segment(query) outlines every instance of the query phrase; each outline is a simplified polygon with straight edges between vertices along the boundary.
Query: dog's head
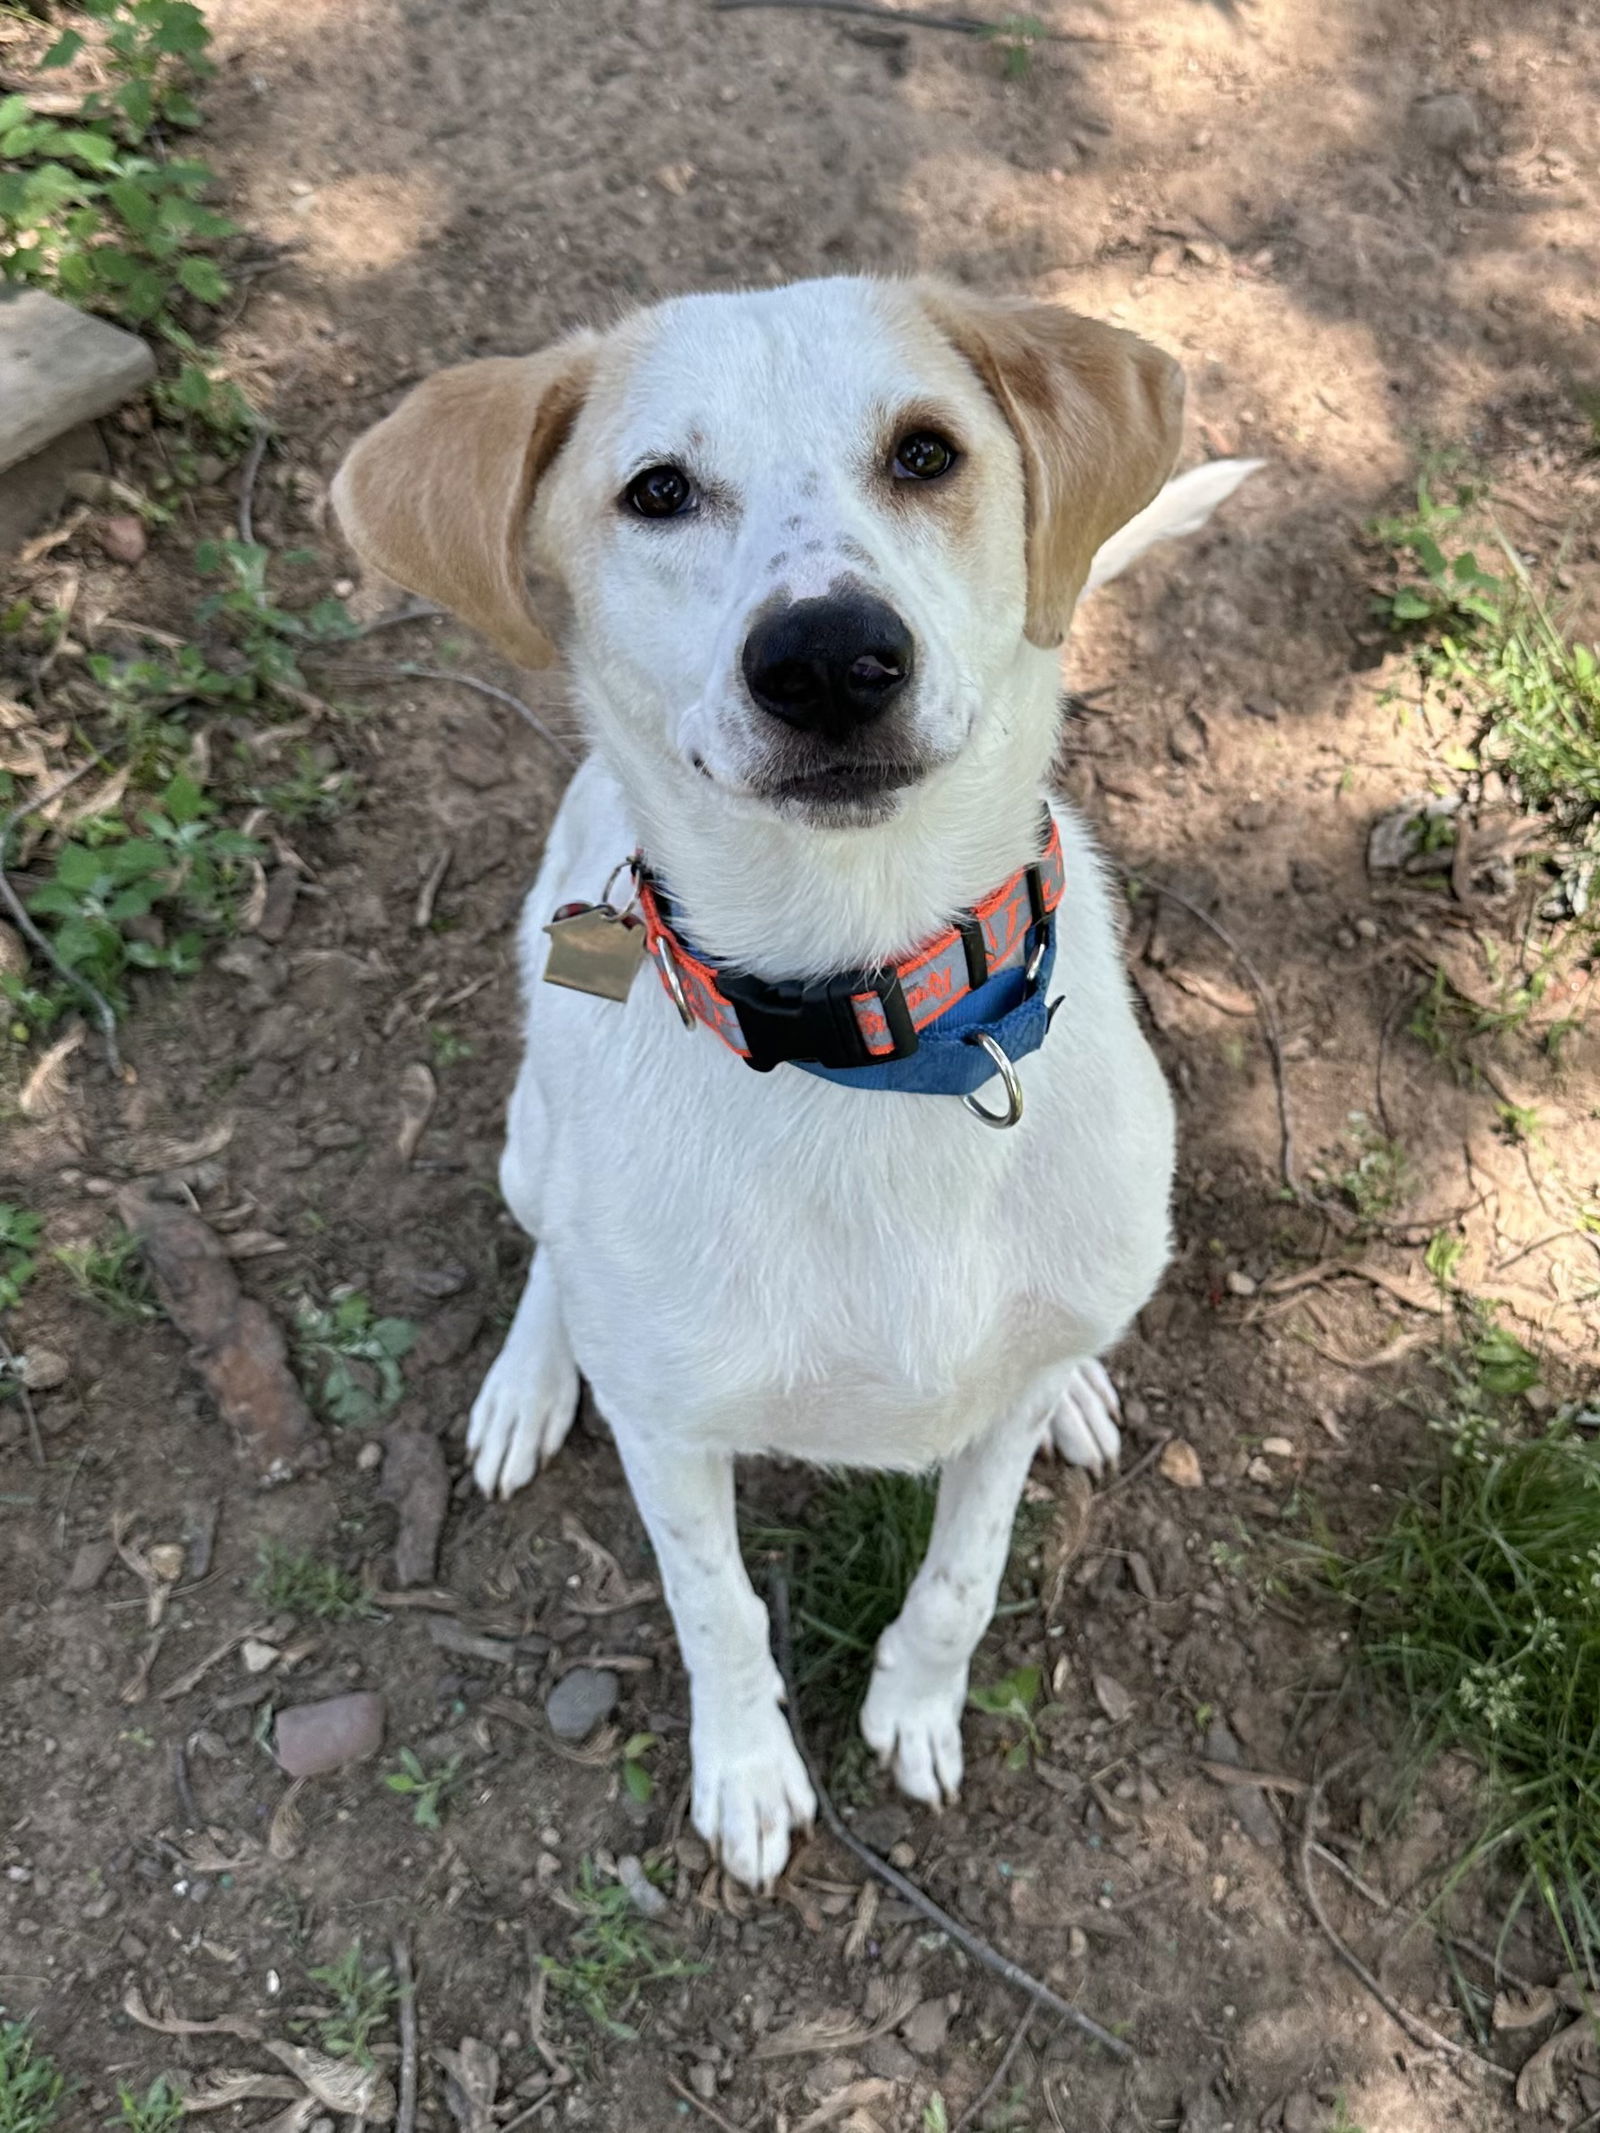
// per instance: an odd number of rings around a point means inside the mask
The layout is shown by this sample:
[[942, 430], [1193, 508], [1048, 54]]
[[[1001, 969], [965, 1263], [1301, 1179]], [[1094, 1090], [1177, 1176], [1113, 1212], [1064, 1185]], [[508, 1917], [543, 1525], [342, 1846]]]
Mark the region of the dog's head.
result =
[[882, 820], [903, 792], [960, 755], [1029, 649], [1059, 646], [1097, 548], [1159, 490], [1178, 449], [1182, 388], [1176, 364], [1134, 336], [1042, 303], [986, 299], [942, 284], [835, 279], [758, 293], [680, 298], [524, 359], [483, 359], [433, 377], [354, 447], [335, 481], [334, 502], [353, 545], [389, 577], [458, 611], [522, 665], [545, 664], [552, 644], [529, 602], [529, 567], [555, 580], [570, 611], [561, 634], [585, 703], [622, 759], [711, 782], [744, 805], [834, 824]]

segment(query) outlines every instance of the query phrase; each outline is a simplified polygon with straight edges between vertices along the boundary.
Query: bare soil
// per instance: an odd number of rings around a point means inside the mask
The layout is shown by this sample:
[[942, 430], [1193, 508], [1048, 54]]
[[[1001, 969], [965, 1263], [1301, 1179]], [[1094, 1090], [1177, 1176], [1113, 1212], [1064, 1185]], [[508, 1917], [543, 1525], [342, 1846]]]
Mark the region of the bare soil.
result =
[[[1404, 491], [1428, 439], [1462, 442], [1492, 468], [1516, 540], [1564, 563], [1580, 623], [1600, 609], [1596, 468], [1570, 388], [1596, 367], [1600, 11], [1572, 0], [1126, 0], [1034, 11], [1091, 41], [1037, 45], [1018, 74], [978, 40], [799, 10], [715, 12], [703, 1], [219, 0], [207, 147], [247, 228], [291, 249], [229, 329], [229, 362], [281, 438], [255, 495], [260, 539], [321, 546], [320, 588], [346, 567], [320, 517], [319, 488], [352, 436], [420, 374], [669, 292], [836, 272], [933, 268], [988, 288], [1043, 292], [1158, 337], [1189, 366], [1193, 456], [1250, 451], [1269, 463], [1201, 541], [1151, 559], [1081, 619], [1061, 772], [1119, 862], [1204, 908], [1262, 972], [1281, 1019], [1295, 1165], [1348, 1168], [1352, 1111], [1385, 1123], [1412, 1166], [1404, 1204], [1362, 1240], [1285, 1199], [1274, 1073], [1243, 974], [1224, 945], [1171, 900], [1135, 905], [1128, 955], [1183, 1109], [1177, 1260], [1121, 1358], [1131, 1465], [1171, 1433], [1194, 1447], [1202, 1485], [1182, 1489], [1154, 1461], [1101, 1501], [1058, 1589], [1049, 1552], [1076, 1514], [1062, 1477], [1040, 1472], [1038, 1515], [978, 1675], [1040, 1663], [1053, 1693], [1032, 1767], [1006, 1767], [1015, 1729], [974, 1715], [966, 1798], [937, 1821], [858, 1781], [851, 1812], [947, 1906], [1139, 2048], [1131, 2073], [1041, 2020], [985, 2122], [993, 2127], [1494, 2133], [1514, 2117], [1506, 2084], [1413, 2044], [1333, 1956], [1303, 1897], [1298, 1781], [1363, 1749], [1331, 1792], [1324, 1836], [1394, 1903], [1422, 1902], [1463, 1828], [1459, 1771], [1390, 1818], [1389, 1721], [1352, 1691], [1338, 1617], [1272, 1575], [1311, 1507], [1355, 1534], [1432, 1456], [1412, 1409], [1432, 1321], [1374, 1282], [1331, 1277], [1286, 1294], [1273, 1280], [1344, 1255], [1426, 1294], [1419, 1248], [1439, 1226], [1465, 1237], [1461, 1277], [1549, 1358], [1552, 1395], [1593, 1355], [1595, 1258], [1567, 1212], [1600, 1180], [1593, 1030], [1549, 1060], [1534, 1028], [1484, 1049], [1476, 1081], [1426, 1053], [1405, 1025], [1436, 961], [1487, 993], [1521, 952], [1536, 886], [1502, 899], [1370, 877], [1368, 828], [1404, 796], [1461, 780], [1368, 604], [1380, 563], [1362, 528]], [[313, 738], [352, 770], [355, 804], [292, 838], [305, 883], [280, 941], [249, 935], [192, 984], [143, 981], [120, 1084], [85, 1044], [52, 1115], [8, 1120], [0, 1195], [45, 1213], [51, 1245], [103, 1234], [117, 1187], [177, 1166], [209, 1220], [271, 1241], [238, 1272], [276, 1315], [347, 1284], [420, 1329], [384, 1431], [331, 1430], [329, 1465], [280, 1489], [255, 1487], [168, 1324], [107, 1320], [51, 1268], [7, 1327], [13, 1345], [65, 1355], [71, 1375], [37, 1401], [47, 1464], [34, 1467], [14, 1404], [0, 1420], [0, 2005], [26, 2010], [85, 2085], [69, 2123], [99, 2124], [119, 2082], [264, 2059], [236, 2039], [153, 2035], [121, 2013], [127, 1988], [191, 2018], [233, 2011], [290, 2035], [313, 1964], [406, 1937], [417, 1969], [424, 2129], [450, 2124], [436, 2053], [474, 2035], [501, 2051], [500, 2092], [522, 2110], [549, 2076], [530, 2025], [530, 1963], [566, 1947], [581, 1860], [661, 1849], [671, 1863], [668, 1932], [703, 1968], [642, 1998], [624, 2040], [550, 1999], [542, 2039], [574, 2077], [532, 2124], [798, 2128], [834, 2099], [833, 2122], [892, 2133], [958, 2119], [994, 2068], [1022, 2008], [819, 1836], [769, 1904], [723, 1889], [685, 1826], [686, 1692], [660, 1602], [586, 1613], [595, 1574], [570, 1520], [646, 1579], [650, 1558], [603, 1426], [587, 1419], [547, 1477], [506, 1507], [479, 1502], [461, 1471], [465, 1414], [514, 1302], [526, 1253], [494, 1190], [501, 1114], [516, 1062], [513, 926], [568, 766], [509, 712], [457, 688], [393, 676]], [[251, 1588], [263, 1541], [311, 1549], [392, 1589], [396, 1511], [381, 1489], [396, 1430], [438, 1435], [454, 1478], [431, 1610], [411, 1604], [277, 1638], [299, 1652], [254, 1675], [232, 1648], [186, 1693], [168, 1693], [209, 1652], [270, 1618]], [[388, 1700], [384, 1758], [304, 1790], [295, 1837], [260, 1729], [271, 1708], [360, 1686]], [[193, 540], [231, 524], [235, 497], [219, 484], [127, 570], [79, 543], [80, 635], [113, 613], [181, 629]], [[1444, 1956], [1316, 1866], [1328, 1914], [1403, 2003], [1470, 2042]], [[594, 1653], [625, 1661], [610, 1756], [585, 1762], [552, 1741], [542, 1699], [562, 1671]], [[366, 640], [365, 670], [410, 656], [518, 686], [560, 727], [558, 685], [509, 676], [443, 623]], [[84, 1557], [120, 1515], [132, 1537], [188, 1550], [154, 1659], [137, 1577]], [[763, 2039], [841, 2009], [867, 2027], [901, 1993], [922, 2015], [874, 2041], [762, 2057]], [[402, 1745], [461, 1774], [436, 1833], [380, 1782]], [[424, 1061], [440, 1095], [411, 1162], [396, 1152], [403, 1070]], [[1206, 1771], [1228, 1745], [1290, 1788], [1240, 1793]], [[622, 1786], [616, 1743], [656, 1733], [648, 1803]], [[790, 1515], [808, 1478], [750, 1475], [756, 1508]], [[1435, 147], [1441, 91], [1469, 99], [1472, 136]], [[1559, 1951], [1519, 1928], [1506, 1961], [1545, 1980]], [[1575, 2123], [1600, 2104], [1584, 2072], [1542, 2123]], [[1504, 1102], [1536, 1106], [1541, 1132], [1508, 1140]], [[431, 915], [416, 923], [418, 889], [449, 851]], [[112, 428], [113, 451], [136, 467], [149, 441]], [[1544, 1011], [1582, 1014], [1581, 974]]]

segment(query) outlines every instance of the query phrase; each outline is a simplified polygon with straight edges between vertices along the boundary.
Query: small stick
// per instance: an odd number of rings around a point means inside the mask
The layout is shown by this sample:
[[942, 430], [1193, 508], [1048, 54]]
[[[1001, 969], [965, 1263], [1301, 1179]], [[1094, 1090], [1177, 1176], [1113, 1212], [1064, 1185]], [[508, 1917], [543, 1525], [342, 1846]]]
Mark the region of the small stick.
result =
[[[1406, 1921], [1408, 1932], [1429, 1926], [1426, 1919], [1391, 1901], [1364, 1879], [1330, 1847], [1318, 1842], [1312, 1848], [1315, 1857], [1335, 1870], [1347, 1883], [1377, 1909]], [[1510, 1968], [1499, 1954], [1473, 1939], [1435, 1927], [1429, 1927], [1450, 1944], [1484, 1963], [1497, 1979], [1502, 1978], [1527, 1993], [1536, 1989], [1531, 1980]]]
[[351, 629], [339, 642], [354, 642], [389, 628], [416, 621], [436, 618], [445, 611], [433, 603], [415, 599], [393, 613], [383, 615]]
[[570, 747], [520, 698], [478, 677], [455, 670], [443, 670], [406, 662], [397, 670], [404, 674], [453, 684], [473, 690], [513, 710], [569, 762], [576, 765], [579, 759]]
[[1129, 1486], [1157, 1461], [1173, 1439], [1172, 1431], [1165, 1431], [1126, 1473], [1119, 1475], [1098, 1493], [1102, 1500]]
[[774, 1641], [796, 1747], [813, 1785], [822, 1822], [834, 1838], [862, 1864], [973, 1959], [1087, 2035], [1121, 2062], [1135, 2059], [1132, 2048], [955, 1919], [919, 1887], [867, 1845], [842, 1820], [822, 1784], [798, 1720], [798, 1701], [793, 1685], [788, 1586], [782, 1571], [775, 1571], [771, 1585]]
[[184, 1745], [181, 1741], [175, 1741], [171, 1750], [171, 1773], [180, 1811], [184, 1819], [183, 1826], [188, 1831], [198, 1830], [203, 1827], [198, 1805], [192, 1788]]
[[[1317, 1848], [1315, 1833], [1327, 1778], [1315, 1780], [1308, 1786], [1299, 1849], [1300, 1879], [1303, 1893], [1314, 1920], [1339, 1960], [1347, 1967], [1410, 2040], [1419, 2047], [1477, 2067], [1502, 2082], [1513, 2083], [1513, 2074], [1450, 2038], [1404, 2008], [1340, 1937], [1331, 1923], [1315, 1886], [1313, 1856]], [[1345, 1767], [1341, 1763], [1330, 1776]]]
[[91, 758], [41, 795], [19, 804], [0, 821], [0, 896], [18, 929], [42, 957], [89, 1004], [100, 1029], [108, 1065], [118, 1080], [122, 1070], [116, 1039], [117, 1017], [108, 1000], [89, 980], [63, 962], [48, 939], [33, 922], [9, 878], [4, 863], [11, 833], [22, 820], [52, 803], [96, 766]]
[[253, 511], [253, 495], [259, 471], [269, 440], [269, 432], [265, 426], [259, 426], [257, 430], [241, 474], [237, 514], [237, 527], [240, 541], [248, 545], [254, 545]]
[[[498, 2133], [513, 2133], [552, 2103], [563, 2091], [559, 2085], [553, 2084], [523, 2110], [502, 2124]], [[395, 2133], [400, 2133], [399, 2123], [397, 2119]]]
[[1029, 2028], [1038, 2011], [1037, 2003], [1032, 2003], [1024, 2011], [1002, 2056], [985, 2086], [962, 2113], [955, 2123], [952, 2133], [965, 2133], [965, 2129], [977, 2121], [994, 2097], [998, 2094], [1025, 2039]]
[[[1020, 40], [1025, 34], [1010, 23], [973, 17], [916, 12], [874, 4], [874, 0], [711, 0], [714, 13], [760, 8], [791, 10], [805, 8], [873, 19], [889, 25]], [[1073, 33], [1030, 24], [1026, 32], [1026, 42], [1046, 41], [1097, 45], [1116, 41], [1082, 33]]]
[[401, 2057], [399, 2077], [397, 2110], [392, 2133], [414, 2133], [416, 2119], [418, 2086], [418, 2046], [414, 1979], [408, 1943], [403, 1936], [397, 1936], [392, 1945], [392, 1961], [397, 1990], [397, 2007]]
[[721, 2129], [721, 2133], [744, 2133], [744, 2129], [737, 2126], [669, 2071], [666, 2078], [669, 2086], [679, 2097]]
[[1394, 1131], [1385, 1096], [1384, 1079], [1385, 1056], [1394, 1025], [1401, 1009], [1406, 1003], [1406, 994], [1400, 993], [1392, 1002], [1382, 1022], [1375, 1064], [1375, 1104], [1380, 1124], [1385, 1135], [1394, 1140]]
[[35, 1466], [45, 1468], [46, 1460], [36, 1410], [29, 1390], [19, 1370], [15, 1369], [16, 1355], [0, 1334], [0, 1365], [5, 1365], [5, 1374], [16, 1385], [29, 1434], [31, 1455]]
[[1273, 1002], [1260, 973], [1241, 946], [1219, 922], [1172, 887], [1119, 867], [1124, 878], [1176, 903], [1208, 930], [1225, 946], [1245, 975], [1257, 999], [1274, 1075], [1281, 1134], [1280, 1167], [1285, 1184], [1300, 1195], [1295, 1170], [1293, 1131], [1289, 1108], [1281, 1035]]

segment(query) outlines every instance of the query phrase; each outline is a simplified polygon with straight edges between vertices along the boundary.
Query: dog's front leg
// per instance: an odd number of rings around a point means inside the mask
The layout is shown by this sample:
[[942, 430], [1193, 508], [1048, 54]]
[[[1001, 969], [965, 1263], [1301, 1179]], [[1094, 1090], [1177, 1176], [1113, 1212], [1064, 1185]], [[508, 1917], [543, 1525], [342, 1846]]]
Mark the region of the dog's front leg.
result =
[[693, 1821], [733, 1877], [754, 1888], [769, 1889], [786, 1864], [792, 1834], [812, 1824], [815, 1797], [782, 1711], [782, 1682], [770, 1652], [768, 1614], [749, 1582], [738, 1544], [731, 1458], [684, 1450], [613, 1425], [625, 1469], [655, 1550], [690, 1684]]
[[941, 1472], [935, 1521], [928, 1551], [899, 1615], [879, 1639], [872, 1678], [860, 1721], [865, 1738], [908, 1795], [936, 1806], [957, 1798], [963, 1771], [961, 1724], [972, 1656], [992, 1617], [1008, 1554], [1015, 1509], [1035, 1453], [1048, 1438], [1067, 1459], [1098, 1471], [1117, 1458], [1116, 1395], [1101, 1366], [1090, 1362], [1049, 1374], [1014, 1414], [997, 1423], [946, 1463]]

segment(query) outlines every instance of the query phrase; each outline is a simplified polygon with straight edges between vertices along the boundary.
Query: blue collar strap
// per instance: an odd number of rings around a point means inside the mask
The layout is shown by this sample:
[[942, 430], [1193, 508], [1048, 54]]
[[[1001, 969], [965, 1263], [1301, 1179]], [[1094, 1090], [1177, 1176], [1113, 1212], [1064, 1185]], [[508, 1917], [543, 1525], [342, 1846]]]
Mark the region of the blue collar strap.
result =
[[[1064, 863], [1057, 825], [1047, 812], [1041, 827], [1042, 852], [932, 940], [883, 970], [845, 972], [813, 982], [761, 980], [703, 955], [684, 938], [670, 897], [637, 855], [633, 863], [648, 948], [660, 979], [687, 1026], [703, 1023], [758, 1072], [786, 1063], [844, 1086], [911, 1093], [968, 1096], [1002, 1070], [1000, 1057], [1013, 1062], [1041, 1046], [1048, 1028], [1045, 994], [1054, 961], [1056, 913], [1064, 890]], [[1020, 1106], [1014, 1076], [1006, 1075], [1010, 1107]]]

